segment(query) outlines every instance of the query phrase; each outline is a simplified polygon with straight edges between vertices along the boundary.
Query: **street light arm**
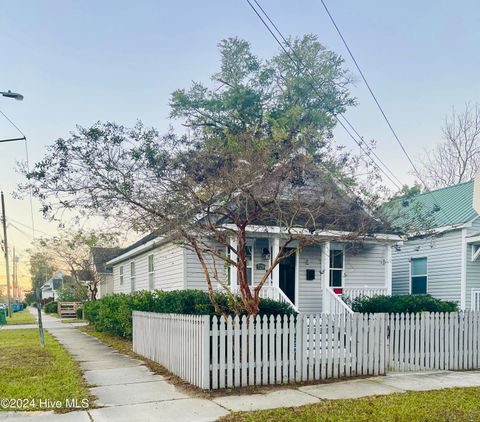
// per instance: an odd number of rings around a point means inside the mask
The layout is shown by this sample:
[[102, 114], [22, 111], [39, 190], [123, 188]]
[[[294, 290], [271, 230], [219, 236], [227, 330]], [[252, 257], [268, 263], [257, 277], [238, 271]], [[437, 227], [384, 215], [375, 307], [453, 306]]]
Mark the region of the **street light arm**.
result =
[[2, 139], [1, 138], [0, 143], [8, 142], [21, 141], [25, 141], [26, 139], [26, 137], [22, 137], [18, 138], [12, 138]]
[[10, 90], [9, 90], [5, 92], [0, 91], [0, 95], [1, 95], [8, 98], [12, 98], [16, 100], [21, 101], [24, 99], [23, 95], [19, 94], [20, 93], [13, 92]]

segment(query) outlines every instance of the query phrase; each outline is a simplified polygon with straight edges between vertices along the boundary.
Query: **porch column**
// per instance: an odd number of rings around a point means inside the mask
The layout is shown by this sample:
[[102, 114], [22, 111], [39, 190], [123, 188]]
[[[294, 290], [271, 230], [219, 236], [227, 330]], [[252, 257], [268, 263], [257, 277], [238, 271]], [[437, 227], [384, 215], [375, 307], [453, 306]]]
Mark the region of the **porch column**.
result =
[[[232, 292], [237, 292], [238, 290], [237, 269], [236, 267], [232, 266], [229, 267], [230, 275], [230, 287]], [[238, 262], [238, 258], [236, 253], [229, 249], [229, 258], [234, 262]], [[236, 238], [230, 238], [230, 246], [236, 249], [237, 249], [237, 242]]]
[[325, 242], [321, 249], [321, 269], [322, 291], [322, 312], [329, 312], [327, 300], [327, 288], [330, 283], [330, 242]]
[[[271, 258], [272, 262], [278, 255], [280, 248], [280, 240], [277, 236], [272, 239], [272, 247]], [[277, 288], [279, 288], [279, 265], [278, 265], [273, 269], [272, 274], [272, 285]]]
[[387, 295], [391, 295], [392, 293], [392, 249], [391, 245], [387, 244], [385, 248], [386, 248], [385, 255], [385, 283], [387, 290]]

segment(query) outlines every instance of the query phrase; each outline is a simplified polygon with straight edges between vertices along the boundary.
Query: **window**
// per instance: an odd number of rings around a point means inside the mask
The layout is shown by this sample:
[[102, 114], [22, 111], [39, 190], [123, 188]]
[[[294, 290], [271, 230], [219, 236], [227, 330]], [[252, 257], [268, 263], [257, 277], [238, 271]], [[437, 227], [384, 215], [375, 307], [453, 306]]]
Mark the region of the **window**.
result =
[[411, 294], [427, 294], [427, 282], [428, 278], [427, 267], [427, 257], [421, 258], [411, 258]]
[[[254, 249], [253, 243], [245, 246], [246, 260], [247, 274], [248, 284], [252, 286], [253, 279], [254, 257], [253, 259]], [[226, 266], [227, 272], [228, 284], [231, 285], [232, 276], [232, 272], [237, 270], [237, 268], [233, 266], [227, 264]], [[233, 260], [237, 259], [238, 263], [238, 258], [236, 254], [232, 252], [227, 248], [226, 252], [229, 257]], [[238, 279], [237, 284], [238, 286]]]
[[132, 261], [130, 264], [130, 274], [131, 288], [131, 292], [134, 292], [135, 290], [135, 262]]
[[246, 249], [246, 257], [247, 277], [248, 283], [251, 287], [252, 283], [253, 277], [253, 245], [247, 245], [245, 251]]
[[124, 267], [122, 266], [120, 266], [119, 271], [120, 285], [123, 285], [124, 281]]
[[153, 254], [148, 256], [148, 268], [149, 286], [149, 290], [153, 290], [154, 288], [154, 256]]
[[343, 283], [344, 256], [344, 252], [343, 248], [341, 249], [333, 249], [333, 247], [330, 251], [330, 255], [329, 259], [330, 265], [330, 287], [342, 287]]

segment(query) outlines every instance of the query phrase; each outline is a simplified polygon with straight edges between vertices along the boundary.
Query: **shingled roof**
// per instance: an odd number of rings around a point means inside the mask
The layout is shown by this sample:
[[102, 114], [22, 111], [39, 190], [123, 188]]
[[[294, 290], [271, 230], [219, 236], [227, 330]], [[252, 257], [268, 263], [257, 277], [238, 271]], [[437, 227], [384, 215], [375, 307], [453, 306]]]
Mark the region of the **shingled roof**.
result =
[[96, 247], [92, 247], [91, 252], [94, 264], [98, 273], [112, 273], [112, 267], [106, 267], [106, 262], [107, 262], [123, 253], [125, 249], [119, 248], [110, 248]]

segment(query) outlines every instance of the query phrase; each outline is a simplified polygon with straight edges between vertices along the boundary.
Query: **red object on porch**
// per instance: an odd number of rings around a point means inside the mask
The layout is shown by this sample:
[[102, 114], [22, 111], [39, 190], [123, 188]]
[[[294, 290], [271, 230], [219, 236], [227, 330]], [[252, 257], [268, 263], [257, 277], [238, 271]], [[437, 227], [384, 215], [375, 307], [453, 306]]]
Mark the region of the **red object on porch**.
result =
[[334, 293], [337, 294], [342, 294], [343, 292], [343, 288], [333, 288]]

